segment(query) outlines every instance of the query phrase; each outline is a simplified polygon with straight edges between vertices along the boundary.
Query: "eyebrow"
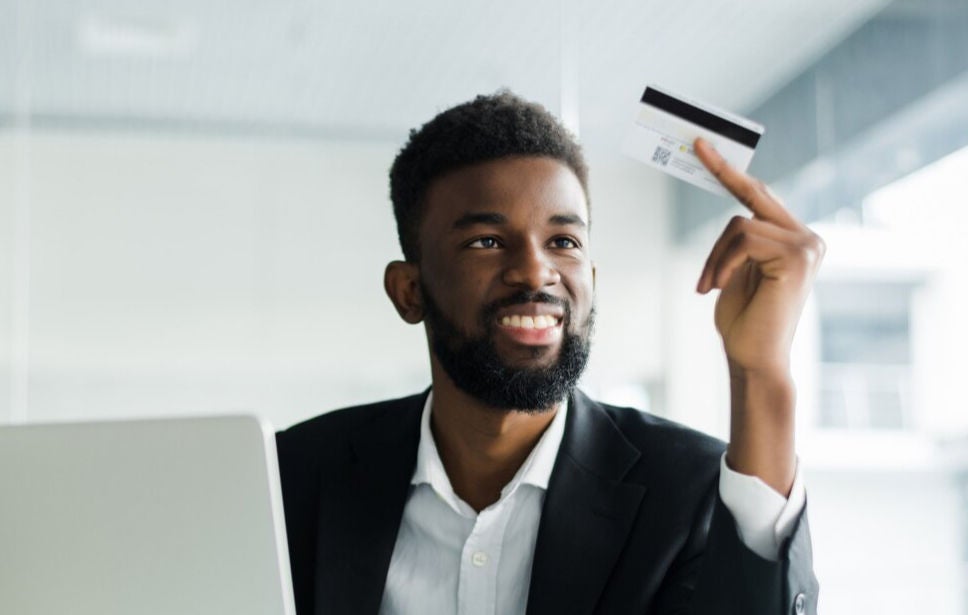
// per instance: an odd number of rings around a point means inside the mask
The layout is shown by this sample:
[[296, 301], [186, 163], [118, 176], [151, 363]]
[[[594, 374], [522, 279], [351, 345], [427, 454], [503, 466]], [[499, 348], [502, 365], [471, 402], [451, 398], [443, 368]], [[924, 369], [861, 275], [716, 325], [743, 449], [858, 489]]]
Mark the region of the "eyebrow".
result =
[[575, 225], [583, 228], [587, 226], [586, 222], [580, 217], [576, 215], [564, 215], [560, 214], [551, 216], [549, 222], [553, 224], [562, 226], [571, 225]]
[[498, 213], [484, 212], [486, 213], [471, 213], [463, 215], [454, 222], [453, 229], [464, 229], [478, 224], [495, 225], [503, 224], [507, 222], [506, 216]]
[[[455, 221], [453, 225], [453, 229], [464, 229], [472, 226], [481, 224], [486, 225], [499, 225], [507, 223], [507, 217], [500, 213], [488, 212], [480, 213], [469, 213], [462, 216]], [[576, 215], [564, 214], [558, 214], [549, 217], [549, 223], [559, 226], [574, 225], [579, 226], [583, 228], [587, 226], [584, 220], [580, 217]]]

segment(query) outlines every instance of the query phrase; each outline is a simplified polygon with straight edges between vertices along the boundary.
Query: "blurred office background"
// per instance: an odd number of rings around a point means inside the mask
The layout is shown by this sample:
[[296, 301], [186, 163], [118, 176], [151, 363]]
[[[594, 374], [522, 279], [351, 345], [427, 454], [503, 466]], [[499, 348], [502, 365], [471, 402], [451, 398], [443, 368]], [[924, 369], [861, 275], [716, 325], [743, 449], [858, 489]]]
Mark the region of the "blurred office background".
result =
[[727, 375], [712, 321], [713, 299], [692, 292], [707, 250], [736, 206], [652, 171], [619, 153], [644, 84], [651, 82], [750, 116], [768, 126], [752, 168], [827, 240], [830, 252], [799, 330], [794, 359], [799, 389], [799, 447], [808, 485], [823, 614], [968, 614], [968, 358], [968, 0], [753, 0], [457, 2], [210, 1], [0, 0], [0, 421], [10, 423], [252, 411], [281, 427], [341, 405], [414, 392], [430, 382], [422, 329], [402, 324], [381, 291], [383, 265], [399, 255], [387, 192], [386, 169], [409, 131], [445, 107], [504, 86], [546, 105], [579, 134], [590, 160], [599, 315], [596, 342], [584, 388], [606, 400], [630, 403], [724, 437], [728, 419]]

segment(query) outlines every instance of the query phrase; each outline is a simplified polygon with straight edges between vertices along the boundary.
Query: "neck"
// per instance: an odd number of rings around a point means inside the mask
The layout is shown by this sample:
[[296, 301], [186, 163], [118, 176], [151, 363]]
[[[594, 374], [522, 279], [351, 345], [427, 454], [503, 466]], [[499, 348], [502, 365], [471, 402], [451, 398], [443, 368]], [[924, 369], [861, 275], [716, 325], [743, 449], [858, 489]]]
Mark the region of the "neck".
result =
[[457, 388], [437, 366], [433, 366], [433, 399], [431, 417], [431, 428], [441, 460], [456, 494], [478, 512], [497, 501], [502, 490], [517, 472], [557, 413], [560, 404], [543, 412], [526, 412], [498, 409], [487, 405]]

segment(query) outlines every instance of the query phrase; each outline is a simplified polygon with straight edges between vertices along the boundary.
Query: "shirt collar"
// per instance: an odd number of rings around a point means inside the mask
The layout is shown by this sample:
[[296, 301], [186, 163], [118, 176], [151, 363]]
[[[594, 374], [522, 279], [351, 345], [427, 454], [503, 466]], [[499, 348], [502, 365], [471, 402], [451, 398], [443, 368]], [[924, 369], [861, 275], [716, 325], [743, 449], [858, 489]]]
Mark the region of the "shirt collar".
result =
[[[568, 403], [567, 399], [561, 406], [550, 424], [518, 471], [501, 493], [502, 499], [514, 491], [519, 484], [528, 484], [543, 490], [547, 490], [552, 470], [563, 438]], [[416, 467], [411, 481], [412, 485], [428, 484], [458, 512], [466, 512], [467, 506], [454, 492], [439, 455], [430, 427], [430, 419], [433, 396], [432, 390], [426, 400], [421, 418], [421, 428]]]

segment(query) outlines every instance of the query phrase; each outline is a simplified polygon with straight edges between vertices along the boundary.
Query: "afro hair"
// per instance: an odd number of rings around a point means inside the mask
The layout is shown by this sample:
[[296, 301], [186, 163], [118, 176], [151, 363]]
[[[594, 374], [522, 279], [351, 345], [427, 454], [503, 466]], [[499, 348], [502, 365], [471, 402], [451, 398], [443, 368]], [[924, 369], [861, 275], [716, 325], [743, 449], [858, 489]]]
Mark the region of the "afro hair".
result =
[[411, 130], [408, 141], [397, 155], [390, 170], [390, 191], [400, 244], [405, 258], [408, 262], [418, 262], [420, 257], [418, 231], [422, 215], [423, 200], [430, 185], [434, 180], [452, 171], [475, 164], [512, 156], [544, 156], [556, 159], [568, 166], [577, 176], [587, 197], [587, 168], [580, 146], [566, 128], [543, 106], [525, 100], [503, 89], [492, 95], [478, 96], [473, 100], [443, 111], [417, 130]]

